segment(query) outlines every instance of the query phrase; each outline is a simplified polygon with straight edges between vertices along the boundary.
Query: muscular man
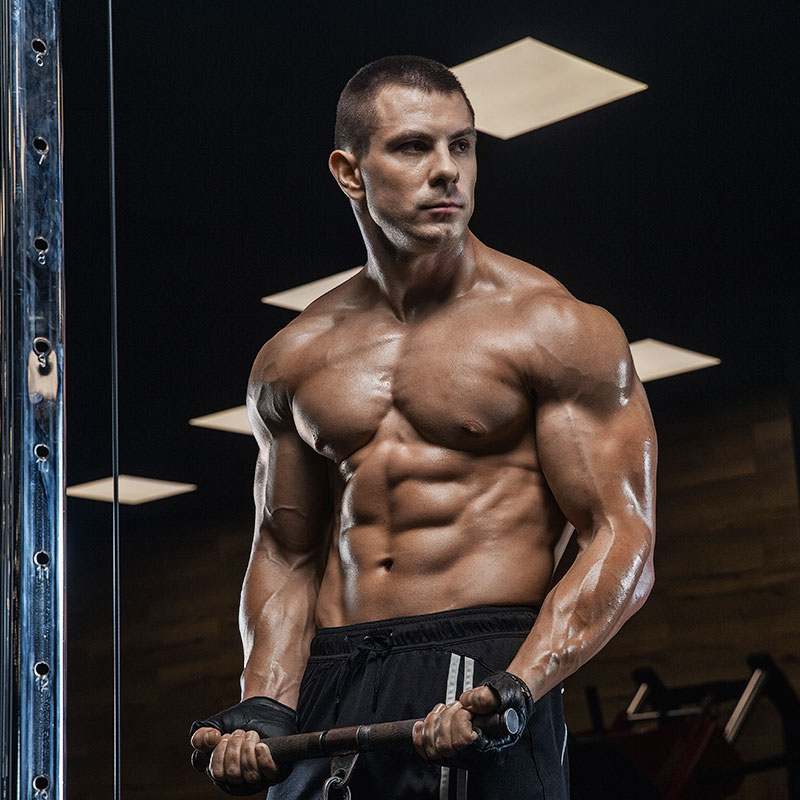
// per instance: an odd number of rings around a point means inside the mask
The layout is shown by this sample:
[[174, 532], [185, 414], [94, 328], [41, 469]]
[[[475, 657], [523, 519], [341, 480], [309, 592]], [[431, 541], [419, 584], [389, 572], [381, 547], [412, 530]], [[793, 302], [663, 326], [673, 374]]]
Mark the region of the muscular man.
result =
[[[469, 230], [477, 172], [473, 110], [456, 78], [440, 64], [415, 57], [389, 57], [366, 66], [353, 77], [340, 97], [330, 170], [353, 207], [367, 250], [366, 265], [357, 275], [312, 304], [260, 350], [250, 377], [247, 408], [260, 451], [255, 480], [256, 529], [240, 606], [245, 656], [241, 704], [194, 725], [193, 747], [212, 754], [208, 775], [222, 788], [241, 795], [271, 786], [269, 798], [316, 798], [330, 767], [325, 759], [298, 763], [289, 776], [277, 769], [259, 736], [422, 716], [414, 732], [415, 755], [363, 755], [350, 784], [358, 798], [567, 798], [568, 786], [560, 682], [594, 655], [644, 602], [653, 582], [655, 436], [648, 406], [622, 330], [608, 312], [577, 300], [549, 274], [482, 244]], [[471, 719], [507, 707], [516, 708], [526, 725], [520, 735], [499, 740], [477, 736]], [[557, 544], [567, 521], [576, 528], [579, 553], [564, 576], [551, 588]]]

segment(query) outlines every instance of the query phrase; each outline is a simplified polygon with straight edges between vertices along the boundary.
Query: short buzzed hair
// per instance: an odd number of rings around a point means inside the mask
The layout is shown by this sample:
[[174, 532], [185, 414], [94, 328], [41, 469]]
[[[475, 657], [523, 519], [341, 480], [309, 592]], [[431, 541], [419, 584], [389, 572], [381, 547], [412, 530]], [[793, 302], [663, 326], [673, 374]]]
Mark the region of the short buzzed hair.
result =
[[391, 85], [420, 89], [427, 92], [459, 93], [464, 99], [474, 123], [474, 110], [457, 77], [443, 64], [423, 57], [408, 55], [386, 56], [365, 65], [349, 80], [340, 96], [337, 107], [334, 141], [334, 148], [344, 150], [359, 156], [365, 155], [369, 148], [370, 138], [377, 128], [377, 116], [373, 101], [384, 86]]

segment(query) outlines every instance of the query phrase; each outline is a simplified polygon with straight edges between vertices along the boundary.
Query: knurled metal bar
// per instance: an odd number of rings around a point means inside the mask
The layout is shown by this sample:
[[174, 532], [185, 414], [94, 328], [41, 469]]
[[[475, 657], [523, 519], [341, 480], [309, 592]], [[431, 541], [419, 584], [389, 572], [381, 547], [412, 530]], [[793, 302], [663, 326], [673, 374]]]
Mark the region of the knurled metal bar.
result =
[[1, 177], [0, 242], [2, 348], [0, 352], [2, 391], [2, 533], [0, 537], [1, 594], [0, 630], [0, 796], [5, 800], [60, 800], [64, 795], [65, 580], [64, 503], [64, 391], [60, 32], [58, 0], [0, 0]]
[[[424, 719], [407, 719], [398, 721], [376, 723], [261, 739], [268, 745], [273, 758], [277, 764], [288, 764], [298, 760], [376, 751], [405, 750], [411, 752], [413, 748], [412, 732], [415, 725]], [[495, 713], [487, 717], [473, 717], [472, 726], [492, 738], [502, 738], [519, 732], [519, 717], [515, 709], [507, 709], [501, 713]], [[210, 762], [210, 753], [194, 751], [191, 763], [198, 772], [206, 772]]]

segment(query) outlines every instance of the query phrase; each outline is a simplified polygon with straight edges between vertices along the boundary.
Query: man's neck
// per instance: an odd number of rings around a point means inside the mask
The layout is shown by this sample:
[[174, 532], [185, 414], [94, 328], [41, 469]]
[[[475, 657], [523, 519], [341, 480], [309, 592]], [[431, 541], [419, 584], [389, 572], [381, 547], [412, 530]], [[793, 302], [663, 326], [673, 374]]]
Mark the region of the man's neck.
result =
[[407, 321], [421, 312], [441, 305], [449, 299], [464, 293], [475, 283], [476, 252], [477, 240], [468, 230], [465, 237], [448, 248], [432, 252], [401, 252], [390, 246], [385, 240], [376, 242], [365, 239], [367, 250], [366, 274], [377, 286], [398, 319]]

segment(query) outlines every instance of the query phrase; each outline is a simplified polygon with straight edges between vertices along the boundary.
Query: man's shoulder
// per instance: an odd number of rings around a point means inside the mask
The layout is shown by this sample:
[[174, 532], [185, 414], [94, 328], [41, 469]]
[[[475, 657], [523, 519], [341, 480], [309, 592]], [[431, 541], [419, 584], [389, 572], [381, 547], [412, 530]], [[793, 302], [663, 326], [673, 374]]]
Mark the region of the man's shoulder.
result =
[[[502, 302], [512, 302], [517, 314], [522, 314], [527, 321], [534, 324], [537, 333], [549, 333], [556, 337], [568, 336], [584, 326], [601, 324], [605, 321], [613, 321], [613, 317], [603, 308], [580, 301], [555, 277], [539, 267], [498, 251], [489, 251], [487, 266], [493, 282], [492, 290]], [[545, 331], [538, 330], [543, 326]]]
[[358, 299], [358, 291], [355, 285], [361, 277], [359, 273], [333, 288], [313, 301], [290, 322], [263, 345], [256, 359], [251, 377], [268, 384], [280, 380], [291, 380], [293, 375], [298, 375], [308, 368], [308, 360], [310, 356], [319, 354], [319, 347], [327, 335], [333, 332], [343, 316]]
[[561, 282], [540, 268], [498, 252], [495, 257], [497, 274], [501, 275], [518, 327], [523, 331], [532, 381], [543, 390], [549, 386], [561, 392], [571, 386], [578, 392], [593, 384], [618, 381], [620, 369], [632, 371], [628, 343], [620, 325], [613, 315], [602, 307], [581, 301], [569, 292]]
[[303, 312], [273, 336], [262, 346], [255, 359], [249, 376], [247, 392], [247, 405], [251, 426], [259, 439], [266, 429], [277, 431], [292, 423], [292, 397], [303, 373], [309, 369], [308, 362], [314, 349], [313, 344], [327, 327], [325, 320], [313, 312]]
[[293, 366], [299, 369], [316, 341], [332, 327], [332, 321], [313, 311], [304, 310], [293, 320], [269, 339], [261, 348], [256, 358], [253, 370], [254, 376], [265, 382], [273, 382], [282, 376], [286, 378], [287, 370]]

